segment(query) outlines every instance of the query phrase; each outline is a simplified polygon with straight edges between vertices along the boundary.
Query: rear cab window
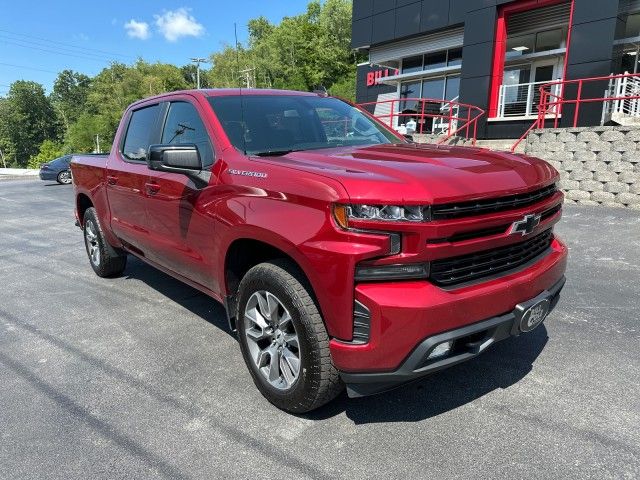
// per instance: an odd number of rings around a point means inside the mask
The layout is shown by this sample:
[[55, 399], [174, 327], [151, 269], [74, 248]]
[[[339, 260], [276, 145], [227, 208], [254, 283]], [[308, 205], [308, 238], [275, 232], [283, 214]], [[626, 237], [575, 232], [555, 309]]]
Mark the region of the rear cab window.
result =
[[160, 106], [157, 104], [133, 111], [131, 115], [122, 147], [121, 153], [127, 160], [140, 162], [145, 160], [154, 130]]

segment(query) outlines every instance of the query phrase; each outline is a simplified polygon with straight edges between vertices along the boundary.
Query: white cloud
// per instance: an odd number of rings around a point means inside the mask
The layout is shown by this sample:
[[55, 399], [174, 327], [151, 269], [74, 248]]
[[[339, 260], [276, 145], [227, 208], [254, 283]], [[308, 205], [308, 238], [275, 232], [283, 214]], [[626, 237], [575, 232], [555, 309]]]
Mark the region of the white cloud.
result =
[[130, 21], [124, 24], [124, 26], [128, 36], [132, 38], [136, 38], [144, 40], [150, 37], [150, 33], [149, 28], [149, 24], [145, 22], [139, 22], [135, 20], [131, 19]]
[[154, 15], [155, 23], [158, 29], [165, 39], [171, 42], [175, 42], [180, 38], [186, 36], [192, 36], [197, 37], [202, 35], [205, 30], [203, 25], [197, 22], [195, 18], [189, 13], [189, 9], [184, 8], [180, 8], [172, 11], [166, 11], [161, 15]]

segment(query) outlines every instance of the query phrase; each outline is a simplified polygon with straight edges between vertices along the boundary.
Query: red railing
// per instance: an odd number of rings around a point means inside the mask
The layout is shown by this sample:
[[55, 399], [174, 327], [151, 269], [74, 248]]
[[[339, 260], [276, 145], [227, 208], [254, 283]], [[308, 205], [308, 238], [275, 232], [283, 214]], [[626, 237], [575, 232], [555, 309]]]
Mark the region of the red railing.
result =
[[[440, 135], [437, 144], [441, 144], [455, 136], [463, 137], [471, 140], [474, 146], [476, 142], [478, 120], [485, 114], [484, 110], [476, 106], [455, 101], [423, 98], [403, 98], [372, 102], [362, 103], [358, 105], [371, 112], [376, 118], [392, 128], [397, 130], [400, 125], [414, 119], [416, 123], [415, 133], [422, 134], [426, 133]], [[377, 108], [384, 112], [376, 112]]]
[[[617, 94], [611, 87], [616, 84], [619, 79], [632, 78], [640, 82], [640, 74], [622, 74], [616, 75], [550, 82], [540, 86], [540, 95], [537, 118], [522, 136], [512, 145], [511, 152], [515, 151], [520, 143], [525, 139], [532, 130], [544, 128], [548, 122], [553, 121], [553, 128], [558, 128], [564, 105], [575, 105], [571, 126], [564, 122], [564, 126], [577, 127], [580, 113], [581, 106], [586, 103], [603, 103], [603, 109], [606, 103], [636, 100], [640, 100], [640, 94], [627, 93]], [[602, 82], [606, 96], [600, 97], [591, 96], [583, 98], [584, 85], [594, 82]], [[566, 98], [568, 85], [576, 85], [575, 91], [568, 94], [573, 98]], [[556, 85], [560, 85], [559, 94], [555, 94], [551, 91]], [[604, 82], [609, 82], [605, 88]]]

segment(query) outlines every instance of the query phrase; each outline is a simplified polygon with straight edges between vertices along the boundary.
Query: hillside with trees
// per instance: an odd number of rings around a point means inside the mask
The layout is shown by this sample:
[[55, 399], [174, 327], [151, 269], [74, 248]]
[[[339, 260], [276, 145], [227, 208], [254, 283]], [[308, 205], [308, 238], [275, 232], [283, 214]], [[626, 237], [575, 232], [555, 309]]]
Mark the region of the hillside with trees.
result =
[[[0, 97], [0, 147], [7, 166], [36, 168], [41, 164], [65, 153], [96, 151], [98, 139], [101, 151], [108, 151], [124, 109], [136, 100], [170, 91], [195, 88], [195, 65], [179, 66], [161, 63], [149, 63], [141, 59], [130, 65], [114, 62], [93, 77], [68, 69], [59, 73], [48, 96], [42, 84], [24, 80], [14, 82], [4, 97]], [[351, 0], [312, 0], [303, 14], [285, 18], [278, 24], [273, 24], [263, 17], [253, 19], [248, 23], [249, 39], [245, 44], [235, 45], [233, 39], [210, 56], [211, 69], [201, 72], [201, 86], [205, 88], [237, 87], [293, 89], [307, 91], [323, 85], [331, 94], [354, 99], [356, 63], [361, 60], [350, 48], [351, 20]]]

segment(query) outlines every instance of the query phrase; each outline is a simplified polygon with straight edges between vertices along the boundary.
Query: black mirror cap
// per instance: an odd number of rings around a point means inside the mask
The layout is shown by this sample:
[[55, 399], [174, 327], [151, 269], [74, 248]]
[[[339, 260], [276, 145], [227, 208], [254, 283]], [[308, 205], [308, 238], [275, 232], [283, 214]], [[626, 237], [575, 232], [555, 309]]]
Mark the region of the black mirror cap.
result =
[[193, 144], [177, 144], [175, 145], [150, 145], [147, 155], [147, 162], [149, 169], [153, 170], [187, 174], [192, 173], [196, 173], [202, 170], [202, 162], [197, 145]]

